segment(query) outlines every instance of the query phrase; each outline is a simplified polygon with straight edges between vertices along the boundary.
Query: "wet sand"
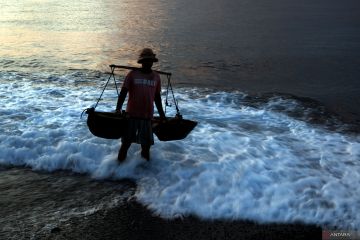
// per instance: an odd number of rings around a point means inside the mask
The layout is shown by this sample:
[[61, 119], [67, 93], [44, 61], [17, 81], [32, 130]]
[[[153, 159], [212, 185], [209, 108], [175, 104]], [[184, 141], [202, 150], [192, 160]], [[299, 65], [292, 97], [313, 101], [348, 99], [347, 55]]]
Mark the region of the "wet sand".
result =
[[98, 212], [86, 217], [74, 218], [54, 228], [48, 233], [37, 237], [41, 239], [122, 239], [167, 239], [182, 240], [195, 239], [199, 240], [218, 239], [234, 239], [238, 240], [247, 239], [290, 239], [294, 240], [299, 239], [321, 239], [322, 231], [320, 227], [298, 223], [294, 224], [260, 224], [249, 221], [229, 221], [221, 220], [207, 221], [201, 220], [193, 216], [169, 220], [163, 219], [154, 215], [143, 206], [135, 201], [131, 201], [112, 209]]
[[[318, 226], [299, 223], [291, 224], [281, 223], [259, 224], [251, 221], [241, 220], [202, 220], [194, 216], [171, 219], [164, 219], [154, 214], [144, 206], [137, 202], [133, 195], [136, 190], [136, 183], [130, 180], [116, 181], [93, 181], [89, 176], [60, 171], [49, 174], [44, 172], [35, 172], [30, 169], [9, 168], [5, 173], [1, 171], [0, 188], [7, 197], [0, 198], [0, 212], [3, 219], [7, 219], [5, 225], [0, 223], [0, 239], [87, 239], [91, 240], [104, 239], [165, 239], [184, 240], [195, 239], [200, 240], [207, 239], [321, 239], [322, 229]], [[75, 215], [69, 218], [64, 218], [54, 221], [57, 217], [55, 212], [51, 218], [50, 214], [56, 208], [56, 203], [64, 205], [67, 199], [81, 209], [83, 202], [88, 202], [90, 197], [97, 202], [103, 201], [110, 192], [128, 196], [113, 207], [107, 208], [93, 212], [87, 215]], [[43, 213], [39, 223], [33, 220], [39, 218], [37, 210]], [[22, 217], [15, 218], [20, 208]], [[10, 190], [13, 185], [18, 186], [17, 191]], [[55, 206], [44, 204], [45, 199]], [[60, 187], [66, 184], [66, 188]], [[4, 206], [8, 206], [7, 212]]]

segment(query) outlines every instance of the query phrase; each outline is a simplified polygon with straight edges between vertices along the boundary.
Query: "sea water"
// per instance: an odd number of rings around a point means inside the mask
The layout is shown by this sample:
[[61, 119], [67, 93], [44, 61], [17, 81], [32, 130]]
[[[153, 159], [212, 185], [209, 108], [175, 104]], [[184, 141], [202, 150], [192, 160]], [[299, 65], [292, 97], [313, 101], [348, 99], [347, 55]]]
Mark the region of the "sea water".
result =
[[[353, 31], [356, 5], [342, 5], [335, 14], [335, 5], [323, 5], [319, 2], [293, 6], [277, 4], [224, 1], [214, 8], [207, 7], [206, 1], [195, 1], [190, 9], [184, 2], [151, 1], [148, 5], [138, 1], [70, 2], [28, 0], [14, 3], [3, 1], [0, 15], [1, 43], [0, 104], [0, 198], [2, 218], [0, 224], [7, 237], [13, 232], [47, 231], [60, 222], [75, 216], [84, 216], [102, 209], [110, 209], [131, 196], [162, 217], [168, 218], [195, 215], [205, 219], [246, 219], [261, 222], [301, 222], [342, 229], [360, 230], [360, 194], [357, 187], [360, 183], [360, 136], [318, 102], [302, 97], [316, 93], [331, 94], [335, 89], [346, 90], [359, 75], [355, 65], [359, 47], [358, 32]], [[108, 64], [136, 65], [137, 51], [145, 46], [153, 47], [158, 54], [160, 62], [155, 68], [175, 73], [172, 81], [183, 118], [197, 121], [198, 125], [185, 140], [166, 142], [155, 141], [149, 163], [140, 158], [140, 146], [134, 145], [130, 148], [127, 160], [119, 165], [116, 160], [120, 141], [97, 138], [90, 133], [86, 124], [86, 115], [80, 118], [82, 111], [95, 104], [108, 77]], [[280, 10], [285, 6], [294, 11], [299, 8], [314, 10], [306, 15], [294, 15], [296, 30], [277, 25], [281, 19], [293, 19], [289, 14], [272, 15], [273, 10]], [[278, 64], [303, 57], [326, 68], [324, 76], [308, 66], [277, 68]], [[96, 109], [104, 111], [114, 111], [117, 95], [112, 81]], [[321, 27], [332, 21], [336, 38], [327, 39], [327, 31]], [[253, 86], [276, 93], [249, 93], [241, 88]], [[306, 25], [318, 12], [325, 13], [315, 25]], [[117, 80], [120, 85], [126, 72], [117, 72]], [[316, 35], [301, 34], [313, 31], [317, 27], [323, 31]], [[167, 107], [167, 116], [175, 115], [174, 107]], [[166, 79], [163, 78], [163, 100], [166, 96]], [[345, 17], [337, 22], [331, 17], [337, 14]], [[304, 38], [302, 44], [291, 47], [300, 37]], [[329, 83], [320, 90], [318, 81]], [[279, 45], [278, 36], [289, 41]], [[124, 178], [136, 183], [136, 188], [128, 182], [123, 183]], [[288, 32], [298, 36], [286, 38]]]
[[[81, 110], [94, 105], [102, 85], [90, 83], [93, 79], [76, 72], [58, 77], [44, 74], [24, 77], [19, 73], [2, 74], [0, 97], [3, 103], [0, 120], [3, 131], [0, 135], [0, 163], [5, 166], [29, 167], [35, 171], [52, 172], [62, 170], [85, 174], [90, 178], [115, 180], [132, 179], [137, 183], [136, 198], [163, 217], [184, 216], [194, 214], [207, 219], [248, 219], [263, 222], [289, 222], [300, 221], [317, 224], [335, 226], [345, 229], [358, 229], [360, 222], [357, 210], [359, 206], [357, 185], [360, 181], [360, 137], [343, 130], [344, 124], [328, 117], [330, 124], [309, 123], [308, 116], [321, 113], [318, 108], [310, 108], [294, 97], [275, 95], [261, 98], [252, 97], [238, 91], [228, 92], [191, 88], [180, 88], [175, 92], [185, 118], [199, 121], [198, 127], [183, 141], [165, 142], [157, 141], [151, 151], [151, 160], [149, 164], [140, 157], [140, 147], [135, 145], [130, 148], [128, 158], [124, 164], [117, 164], [117, 152], [120, 144], [119, 140], [100, 139], [90, 133], [86, 124], [86, 117], [80, 118]], [[116, 90], [107, 90], [98, 107], [100, 111], [113, 111], [116, 100]], [[174, 109], [168, 109], [168, 116], [176, 115]], [[291, 111], [301, 114], [294, 118]]]

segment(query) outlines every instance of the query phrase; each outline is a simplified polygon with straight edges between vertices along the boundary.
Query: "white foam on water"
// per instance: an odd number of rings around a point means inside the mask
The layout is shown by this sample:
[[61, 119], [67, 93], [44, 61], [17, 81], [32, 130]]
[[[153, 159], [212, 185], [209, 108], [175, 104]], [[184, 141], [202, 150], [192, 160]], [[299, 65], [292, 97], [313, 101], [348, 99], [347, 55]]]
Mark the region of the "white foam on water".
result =
[[[69, 170], [80, 173], [86, 173], [97, 179], [114, 179], [131, 178], [136, 180], [138, 187], [136, 194], [137, 199], [165, 218], [194, 214], [205, 219], [247, 219], [262, 222], [291, 222], [298, 221], [355, 230], [360, 230], [360, 191], [358, 187], [360, 183], [360, 137], [333, 131], [295, 119], [283, 113], [272, 110], [274, 105], [290, 108], [300, 104], [293, 100], [278, 98], [266, 102], [255, 108], [243, 103], [246, 95], [241, 93], [211, 92], [198, 89], [177, 89], [177, 95], [184, 118], [196, 120], [200, 123], [187, 138], [181, 141], [167, 142], [156, 142], [151, 151], [152, 162], [148, 163], [140, 158], [140, 146], [134, 145], [130, 148], [127, 160], [122, 165], [117, 164], [116, 159], [120, 141], [95, 138], [87, 129], [86, 118], [80, 119], [81, 110], [92, 105], [102, 89], [91, 86], [79, 86], [45, 82], [24, 81], [20, 84], [8, 77], [7, 81], [1, 81], [0, 97], [2, 105], [0, 112], [0, 164], [22, 166], [27, 166], [37, 170], [53, 171], [58, 170]], [[114, 109], [116, 98], [104, 102], [99, 106], [107, 110]]]

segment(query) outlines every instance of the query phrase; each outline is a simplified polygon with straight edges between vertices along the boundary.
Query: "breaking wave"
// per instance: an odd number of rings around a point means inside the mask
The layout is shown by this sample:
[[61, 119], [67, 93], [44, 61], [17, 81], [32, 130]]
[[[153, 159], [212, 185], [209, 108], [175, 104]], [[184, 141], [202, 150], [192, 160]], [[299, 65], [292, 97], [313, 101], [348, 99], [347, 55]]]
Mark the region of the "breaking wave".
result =
[[[56, 77], [41, 75], [24, 75], [17, 73], [6, 73], [1, 76], [0, 98], [2, 105], [0, 112], [0, 164], [30, 167], [35, 170], [55, 171], [64, 170], [87, 174], [98, 179], [116, 179], [130, 178], [135, 180], [138, 186], [135, 194], [138, 200], [163, 217], [173, 217], [193, 214], [208, 219], [247, 219], [262, 222], [292, 222], [299, 221], [344, 229], [360, 229], [359, 202], [360, 190], [356, 186], [360, 185], [360, 137], [342, 130], [347, 127], [334, 117], [325, 114], [320, 107], [290, 96], [278, 94], [258, 96], [250, 96], [241, 92], [224, 92], [205, 89], [176, 88], [176, 94], [184, 117], [198, 121], [198, 125], [184, 141], [164, 142], [157, 141], [151, 150], [152, 160], [148, 163], [141, 159], [139, 146], [134, 145], [130, 148], [128, 158], [124, 164], [118, 166], [116, 159], [120, 141], [96, 138], [88, 131], [85, 118], [79, 119], [81, 111], [94, 103], [99, 94], [99, 85], [94, 83], [96, 77], [89, 80], [87, 75], [76, 73]], [[104, 110], [113, 110], [115, 103], [114, 92], [110, 91], [98, 108]], [[168, 116], [175, 114], [172, 109], [168, 109]]]

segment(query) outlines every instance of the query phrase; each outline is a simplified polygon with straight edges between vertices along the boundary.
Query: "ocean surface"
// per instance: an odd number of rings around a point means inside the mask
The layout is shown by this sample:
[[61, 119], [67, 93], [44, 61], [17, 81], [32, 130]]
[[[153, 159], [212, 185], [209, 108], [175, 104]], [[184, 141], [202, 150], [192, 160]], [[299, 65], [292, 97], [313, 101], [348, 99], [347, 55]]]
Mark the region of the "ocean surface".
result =
[[[37, 233], [51, 231], [57, 224], [75, 216], [85, 216], [101, 209], [110, 209], [131, 196], [164, 218], [194, 215], [207, 219], [246, 219], [261, 222], [303, 222], [329, 228], [360, 230], [360, 191], [360, 137], [354, 126], [343, 122], [336, 113], [357, 114], [360, 94], [360, 30], [360, 4], [356, 1], [317, 0], [313, 1], [218, 0], [172, 1], [153, 0], [147, 1], [108, 0], [100, 1], [36, 0], [10, 1], [0, 0], [0, 216], [0, 238], [36, 237]], [[183, 117], [200, 123], [185, 140], [170, 142], [156, 141], [151, 151], [152, 161], [148, 163], [141, 159], [139, 146], [134, 145], [130, 148], [127, 161], [119, 166], [116, 161], [120, 141], [97, 138], [90, 133], [86, 124], [86, 115], [80, 118], [83, 110], [94, 105], [109, 75], [109, 63], [136, 66], [136, 56], [143, 47], [152, 47], [160, 60], [153, 68], [173, 73], [173, 86]], [[117, 96], [114, 85], [110, 83], [97, 110], [114, 111]], [[126, 71], [118, 71], [117, 80], [120, 85]], [[175, 115], [174, 107], [167, 107], [167, 116]], [[165, 98], [166, 82], [164, 77], [163, 94]]]

